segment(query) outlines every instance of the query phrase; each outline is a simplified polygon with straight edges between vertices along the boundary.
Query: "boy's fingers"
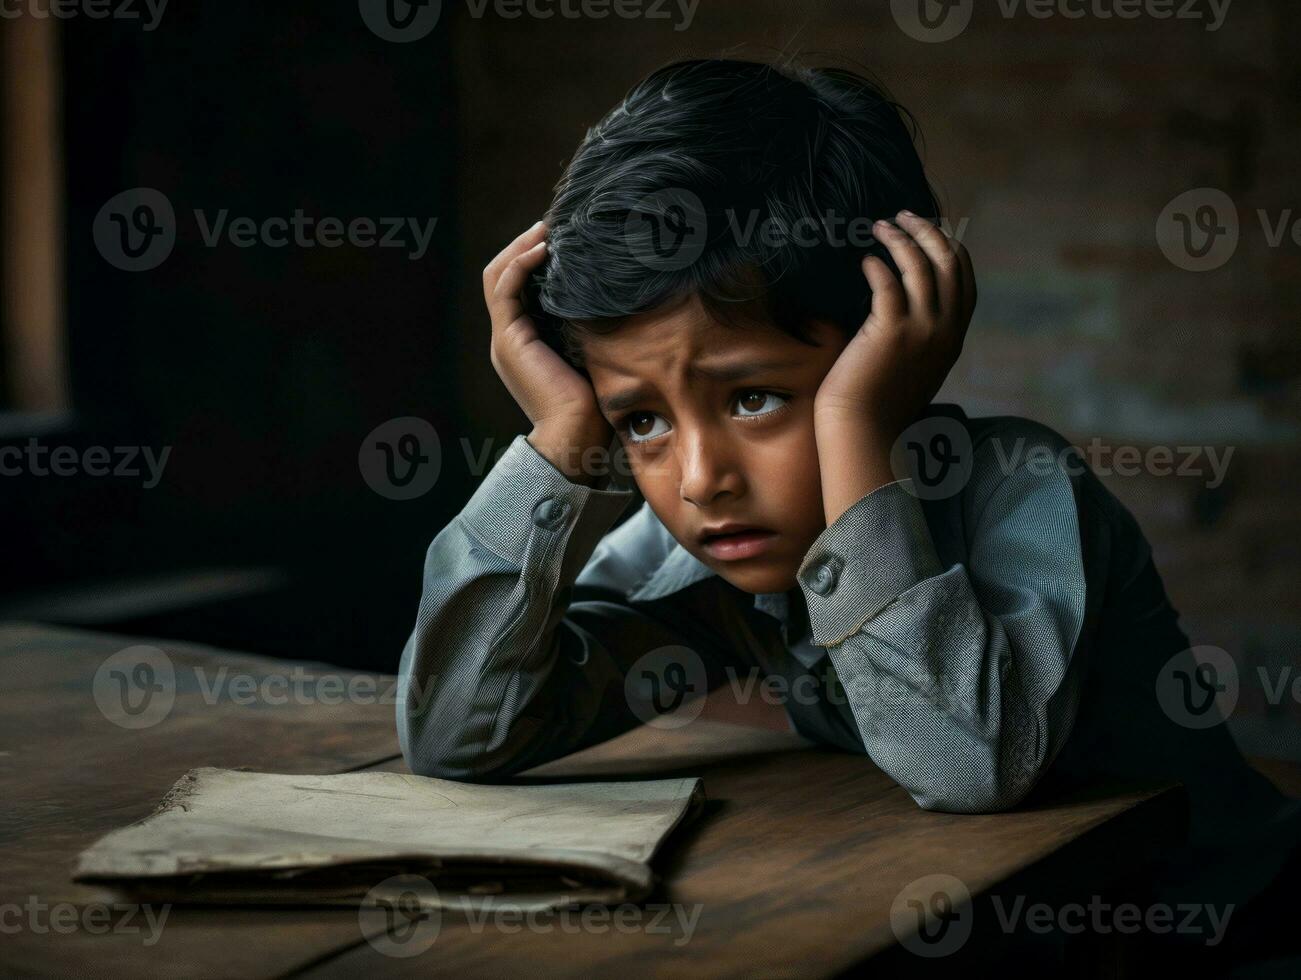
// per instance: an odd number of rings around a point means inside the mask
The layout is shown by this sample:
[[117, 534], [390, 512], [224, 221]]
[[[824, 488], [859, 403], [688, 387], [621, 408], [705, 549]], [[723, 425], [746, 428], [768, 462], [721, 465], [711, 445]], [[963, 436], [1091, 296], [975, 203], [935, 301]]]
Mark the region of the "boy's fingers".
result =
[[529, 249], [517, 255], [506, 264], [495, 284], [491, 299], [496, 302], [505, 299], [517, 299], [529, 275], [545, 258], [548, 245], [542, 240]]
[[976, 304], [977, 288], [974, 271], [970, 254], [963, 243], [946, 230], [941, 230], [950, 243], [957, 264], [958, 280], [960, 287], [959, 299], [960, 305], [959, 313], [962, 329], [965, 333]]
[[497, 255], [484, 270], [483, 279], [485, 300], [491, 302], [491, 298], [504, 271], [515, 258], [536, 246], [538, 242], [543, 240], [547, 230], [543, 221], [539, 221], [518, 236]]
[[862, 267], [872, 293], [871, 317], [887, 321], [902, 318], [907, 312], [907, 300], [900, 283], [883, 260], [877, 256], [869, 255], [863, 260]]
[[931, 315], [936, 307], [934, 278], [930, 262], [908, 233], [886, 222], [878, 222], [874, 230], [880, 240], [885, 244], [901, 273], [909, 308], [914, 314]]
[[936, 284], [936, 297], [939, 301], [940, 309], [955, 308], [962, 299], [961, 268], [950, 241], [936, 226], [929, 221], [909, 212], [903, 211], [898, 214], [898, 222], [914, 239], [931, 263]]
[[520, 295], [530, 273], [545, 258], [547, 247], [546, 242], [539, 242], [534, 247], [512, 259], [501, 273], [488, 300], [489, 311], [494, 331], [502, 329], [515, 321], [524, 311]]
[[969, 323], [977, 302], [977, 284], [970, 253], [963, 243], [955, 240], [954, 245], [962, 272], [963, 306], [963, 324]]

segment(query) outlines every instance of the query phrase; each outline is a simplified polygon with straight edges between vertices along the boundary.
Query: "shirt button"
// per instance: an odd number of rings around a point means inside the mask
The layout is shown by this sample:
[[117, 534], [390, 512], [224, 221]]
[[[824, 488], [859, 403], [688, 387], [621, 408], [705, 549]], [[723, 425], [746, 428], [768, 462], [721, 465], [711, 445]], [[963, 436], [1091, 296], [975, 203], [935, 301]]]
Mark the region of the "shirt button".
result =
[[813, 568], [808, 581], [809, 587], [816, 593], [824, 596], [833, 591], [837, 584], [838, 572], [833, 562], [824, 562]]
[[548, 497], [539, 502], [533, 510], [533, 521], [537, 526], [547, 529], [553, 529], [559, 526], [564, 520], [570, 509], [570, 505], [567, 502]]

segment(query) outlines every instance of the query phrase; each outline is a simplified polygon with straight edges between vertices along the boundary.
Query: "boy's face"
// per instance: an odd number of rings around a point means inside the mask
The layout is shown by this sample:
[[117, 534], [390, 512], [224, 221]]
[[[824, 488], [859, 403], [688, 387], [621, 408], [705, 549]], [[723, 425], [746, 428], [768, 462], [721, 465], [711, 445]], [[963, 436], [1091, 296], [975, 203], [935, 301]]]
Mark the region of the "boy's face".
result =
[[[835, 325], [818, 323], [810, 332], [820, 346], [811, 347], [770, 326], [735, 328], [711, 319], [695, 296], [675, 308], [638, 315], [610, 335], [583, 338], [586, 364], [601, 407], [626, 449], [637, 485], [661, 522], [689, 552], [737, 588], [750, 593], [783, 592], [795, 586], [795, 573], [814, 540], [826, 528], [812, 413], [818, 386], [848, 341]], [[759, 528], [762, 532], [711, 541], [702, 537], [709, 528], [733, 523]]]

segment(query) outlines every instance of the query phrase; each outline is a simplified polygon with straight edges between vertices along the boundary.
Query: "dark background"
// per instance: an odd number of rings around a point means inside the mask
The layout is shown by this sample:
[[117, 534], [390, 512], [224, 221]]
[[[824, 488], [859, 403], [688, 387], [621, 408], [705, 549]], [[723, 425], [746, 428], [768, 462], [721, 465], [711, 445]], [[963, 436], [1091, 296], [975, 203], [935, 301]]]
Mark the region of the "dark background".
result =
[[[670, 21], [471, 17], [465, 4], [446, 2], [437, 29], [415, 44], [385, 42], [364, 26], [355, 0], [292, 4], [171, 2], [157, 30], [81, 17], [60, 23], [66, 175], [67, 344], [72, 410], [42, 428], [46, 445], [174, 447], [161, 483], [89, 477], [0, 477], [0, 615], [204, 641], [240, 649], [391, 671], [414, 619], [424, 550], [480, 479], [461, 450], [500, 452], [526, 424], [491, 370], [478, 272], [497, 250], [544, 212], [553, 183], [584, 131], [645, 73], [671, 58], [805, 54], [805, 61], [867, 65], [920, 120], [928, 169], [974, 257], [982, 295], [963, 358], [943, 395], [975, 413], [1035, 416], [1083, 444], [1234, 448], [1226, 482], [1213, 490], [1202, 477], [1112, 476], [1105, 481], [1140, 517], [1189, 634], [1238, 657], [1245, 683], [1232, 730], [1250, 753], [1301, 758], [1295, 700], [1269, 704], [1254, 671], [1300, 669], [1297, 479], [1301, 472], [1300, 331], [1301, 249], [1291, 237], [1271, 247], [1256, 214], [1300, 221], [1301, 76], [1294, 55], [1299, 13], [1285, 0], [1234, 3], [1218, 32], [1197, 20], [1001, 17], [997, 3], [979, 2], [968, 30], [947, 43], [919, 43], [898, 28], [888, 2], [703, 0], [685, 31]], [[400, 249], [204, 246], [192, 209], [236, 215], [439, 218], [429, 254], [414, 262]], [[165, 192], [179, 214], [177, 248], [157, 270], [123, 273], [98, 255], [89, 229], [106, 200], [139, 185]], [[1241, 215], [1241, 245], [1223, 267], [1198, 274], [1171, 264], [1157, 244], [1157, 217], [1176, 196], [1199, 186], [1224, 190]], [[406, 415], [428, 419], [440, 434], [444, 462], [434, 490], [408, 502], [386, 499], [362, 480], [357, 451], [375, 426]], [[37, 423], [15, 415], [4, 421], [4, 441], [23, 443]]]
[[[140, 480], [49, 476], [5, 485], [3, 589], [49, 616], [131, 631], [183, 636], [257, 651], [391, 669], [414, 618], [423, 549], [466, 492], [465, 476], [449, 467], [432, 495], [398, 504], [372, 493], [359, 476], [357, 451], [366, 432], [392, 416], [420, 415], [448, 433], [462, 428], [471, 409], [457, 396], [456, 371], [462, 324], [479, 325], [455, 312], [457, 174], [454, 117], [457, 107], [445, 31], [409, 47], [387, 43], [365, 29], [355, 3], [269, 4], [170, 4], [157, 30], [147, 33], [131, 22], [77, 18], [62, 23], [67, 177], [68, 350], [75, 423], [49, 444], [174, 447], [158, 487], [143, 490]], [[439, 218], [429, 253], [416, 263], [400, 249], [205, 246], [193, 209], [254, 217], [289, 216], [299, 207], [310, 216]], [[159, 188], [176, 207], [176, 249], [160, 267], [140, 274], [120, 271], [99, 256], [89, 230], [102, 204], [124, 189]]]

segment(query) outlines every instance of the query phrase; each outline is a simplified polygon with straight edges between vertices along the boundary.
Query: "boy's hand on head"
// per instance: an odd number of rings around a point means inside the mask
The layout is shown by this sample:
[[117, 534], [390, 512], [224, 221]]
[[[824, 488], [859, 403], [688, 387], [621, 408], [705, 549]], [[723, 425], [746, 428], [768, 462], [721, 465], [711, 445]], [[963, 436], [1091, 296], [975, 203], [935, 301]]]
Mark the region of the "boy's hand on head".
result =
[[873, 293], [871, 313], [822, 380], [815, 398], [814, 413], [825, 518], [829, 526], [859, 499], [896, 479], [889, 462], [893, 443], [931, 401], [958, 357], [976, 302], [976, 285], [970, 257], [964, 246], [924, 219], [905, 211], [898, 214], [899, 229], [886, 222], [877, 222], [873, 233], [884, 243], [902, 274], [902, 283], [879, 256], [866, 256], [862, 267]]
[[547, 256], [546, 227], [541, 220], [509, 244], [483, 271], [484, 293], [492, 324], [490, 356], [494, 369], [535, 428], [527, 437], [532, 446], [573, 481], [595, 485], [595, 474], [584, 473], [583, 459], [590, 458], [590, 450], [607, 451], [614, 432], [600, 411], [592, 384], [541, 339], [532, 318], [526, 314], [521, 294], [529, 275]]
[[888, 451], [897, 437], [933, 399], [958, 357], [976, 303], [977, 289], [968, 249], [927, 220], [904, 210], [896, 217], [900, 228], [882, 220], [876, 223], [873, 233], [888, 249], [902, 275], [902, 283], [879, 256], [867, 256], [861, 265], [874, 295], [870, 314], [822, 381], [815, 399], [815, 416], [820, 423], [856, 425], [869, 434], [874, 444]]

